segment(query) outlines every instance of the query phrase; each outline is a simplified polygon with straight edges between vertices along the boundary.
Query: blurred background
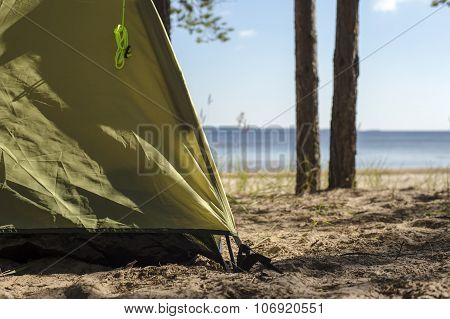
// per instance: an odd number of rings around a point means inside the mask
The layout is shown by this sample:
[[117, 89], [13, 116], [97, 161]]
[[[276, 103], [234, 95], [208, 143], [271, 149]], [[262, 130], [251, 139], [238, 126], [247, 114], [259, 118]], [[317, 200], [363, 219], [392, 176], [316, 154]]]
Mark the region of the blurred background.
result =
[[[238, 169], [245, 167], [263, 168], [268, 166], [286, 169], [295, 167], [295, 49], [294, 4], [291, 0], [272, 1], [250, 0], [228, 0], [215, 2], [214, 12], [233, 29], [227, 42], [215, 41], [199, 44], [193, 36], [183, 28], [173, 28], [172, 40], [189, 86], [220, 167], [224, 170]], [[358, 81], [357, 115], [356, 124], [358, 132], [356, 168], [378, 167], [389, 168], [415, 168], [448, 167], [450, 163], [450, 70], [448, 31], [450, 27], [450, 9], [432, 7], [430, 0], [370, 0], [359, 3], [359, 45], [360, 73]], [[333, 59], [336, 25], [336, 0], [317, 1], [316, 7], [319, 116], [321, 165], [328, 166], [330, 126], [333, 91]], [[244, 126], [252, 132], [235, 129]], [[224, 140], [233, 134], [233, 140]], [[242, 132], [249, 137], [239, 137]]]

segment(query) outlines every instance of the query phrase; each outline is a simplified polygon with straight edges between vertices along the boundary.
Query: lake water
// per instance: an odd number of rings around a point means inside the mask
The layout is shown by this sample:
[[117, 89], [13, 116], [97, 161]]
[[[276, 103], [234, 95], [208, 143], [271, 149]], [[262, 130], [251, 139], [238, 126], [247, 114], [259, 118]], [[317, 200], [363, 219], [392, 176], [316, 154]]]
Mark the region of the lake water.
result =
[[[291, 169], [295, 168], [296, 149], [295, 128], [268, 128], [264, 129], [254, 128], [242, 129], [235, 127], [205, 127], [206, 134], [218, 166], [221, 171], [236, 171], [242, 169], [253, 171], [267, 170], [272, 171]], [[358, 133], [357, 154], [357, 168], [425, 168], [450, 167], [450, 131], [432, 132], [398, 132], [376, 131], [363, 131]], [[329, 155], [329, 130], [322, 130], [320, 138], [321, 146], [321, 162], [324, 167], [328, 167]]]

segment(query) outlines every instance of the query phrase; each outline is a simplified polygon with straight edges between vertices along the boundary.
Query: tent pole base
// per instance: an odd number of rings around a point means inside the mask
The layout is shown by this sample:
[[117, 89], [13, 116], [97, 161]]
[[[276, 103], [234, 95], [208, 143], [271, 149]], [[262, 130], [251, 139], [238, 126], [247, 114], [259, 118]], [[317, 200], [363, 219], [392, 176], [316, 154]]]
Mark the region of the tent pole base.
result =
[[230, 237], [231, 236], [227, 235], [225, 236], [228, 249], [230, 257], [230, 259], [233, 269], [233, 271], [237, 272], [237, 267], [234, 255], [231, 244]]

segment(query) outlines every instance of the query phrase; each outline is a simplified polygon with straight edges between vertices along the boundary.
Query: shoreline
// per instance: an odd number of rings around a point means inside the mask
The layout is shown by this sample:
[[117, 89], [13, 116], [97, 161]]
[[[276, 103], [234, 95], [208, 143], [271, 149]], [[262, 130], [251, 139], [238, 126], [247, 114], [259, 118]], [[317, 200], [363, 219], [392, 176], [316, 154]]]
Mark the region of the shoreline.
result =
[[[450, 173], [450, 166], [446, 167], [426, 168], [427, 167], [419, 168], [362, 168], [356, 169], [357, 174], [365, 174], [370, 173], [374, 171], [378, 171], [384, 174], [416, 174], [439, 173]], [[241, 170], [236, 172], [220, 172], [221, 176], [228, 177], [233, 177], [238, 175], [244, 173], [251, 175], [262, 175], [284, 175], [289, 176], [295, 174], [295, 171], [285, 170], [275, 171], [273, 172], [267, 171], [256, 172]], [[328, 169], [323, 169], [321, 174], [328, 174]]]
[[[437, 191], [446, 191], [450, 193], [450, 168], [431, 168], [401, 169], [370, 168], [366, 169], [359, 169], [356, 173], [356, 189], [365, 190], [390, 190], [392, 191], [413, 188], [419, 190], [430, 192]], [[221, 173], [222, 178], [225, 189], [230, 196], [254, 194], [261, 192], [280, 192], [284, 194], [292, 194], [295, 186], [295, 172], [288, 171], [272, 172], [250, 172], [242, 171], [234, 173]], [[321, 175], [321, 190], [326, 190], [328, 186], [328, 172], [324, 170]]]

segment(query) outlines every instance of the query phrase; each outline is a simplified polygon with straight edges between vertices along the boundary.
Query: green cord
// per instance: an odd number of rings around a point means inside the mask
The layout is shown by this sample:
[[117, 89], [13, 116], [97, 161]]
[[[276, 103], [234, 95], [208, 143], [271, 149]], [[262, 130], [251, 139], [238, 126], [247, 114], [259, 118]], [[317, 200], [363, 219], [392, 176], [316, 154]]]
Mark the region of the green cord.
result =
[[125, 14], [126, 4], [126, 0], [123, 0], [122, 13], [122, 25], [125, 25]]
[[126, 0], [123, 0], [122, 13], [122, 24], [119, 24], [114, 30], [115, 39], [117, 47], [115, 58], [115, 66], [118, 70], [122, 69], [125, 65], [125, 59], [130, 55], [129, 52], [130, 48], [129, 44], [128, 31], [125, 25], [125, 8]]

